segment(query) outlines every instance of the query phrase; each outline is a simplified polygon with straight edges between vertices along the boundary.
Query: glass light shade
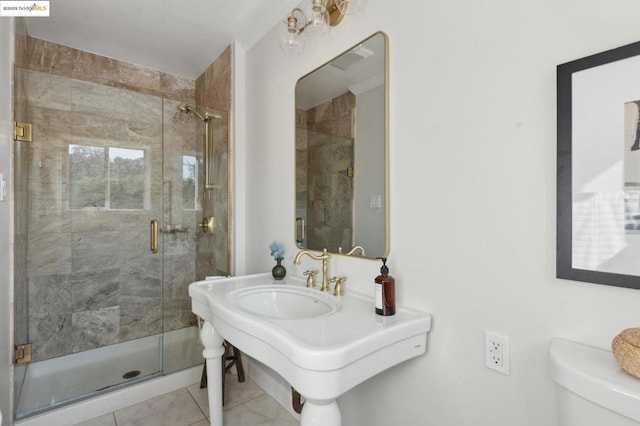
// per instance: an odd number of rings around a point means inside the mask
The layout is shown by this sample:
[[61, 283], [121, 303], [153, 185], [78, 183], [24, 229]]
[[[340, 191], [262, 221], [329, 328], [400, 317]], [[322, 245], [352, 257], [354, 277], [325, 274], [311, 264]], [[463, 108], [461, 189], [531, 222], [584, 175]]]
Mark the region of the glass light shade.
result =
[[283, 51], [288, 54], [292, 55], [296, 55], [300, 53], [303, 49], [304, 43], [304, 39], [298, 30], [285, 27], [283, 32], [281, 38], [280, 44]]
[[329, 14], [326, 8], [323, 4], [314, 4], [311, 11], [309, 15], [309, 20], [307, 25], [304, 30], [305, 33], [312, 37], [317, 37], [325, 35], [328, 31], [330, 26], [330, 19]]
[[336, 5], [341, 13], [348, 15], [352, 15], [357, 13], [361, 11], [364, 7], [366, 0], [336, 0]]

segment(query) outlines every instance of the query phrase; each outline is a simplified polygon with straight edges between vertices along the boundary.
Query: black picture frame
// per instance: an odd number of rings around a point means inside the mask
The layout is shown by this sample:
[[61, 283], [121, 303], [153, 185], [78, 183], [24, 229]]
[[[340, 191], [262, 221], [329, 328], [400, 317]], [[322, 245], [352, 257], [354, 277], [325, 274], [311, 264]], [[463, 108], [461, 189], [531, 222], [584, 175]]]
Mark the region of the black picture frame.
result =
[[621, 273], [604, 272], [595, 270], [574, 268], [573, 263], [573, 201], [574, 197], [572, 183], [574, 163], [572, 148], [574, 143], [579, 144], [579, 140], [574, 141], [573, 115], [574, 111], [574, 79], [578, 73], [600, 67], [606, 67], [614, 63], [640, 55], [640, 42], [637, 42], [562, 64], [557, 66], [557, 190], [556, 255], [556, 274], [557, 278], [636, 289], [640, 289], [640, 276]]

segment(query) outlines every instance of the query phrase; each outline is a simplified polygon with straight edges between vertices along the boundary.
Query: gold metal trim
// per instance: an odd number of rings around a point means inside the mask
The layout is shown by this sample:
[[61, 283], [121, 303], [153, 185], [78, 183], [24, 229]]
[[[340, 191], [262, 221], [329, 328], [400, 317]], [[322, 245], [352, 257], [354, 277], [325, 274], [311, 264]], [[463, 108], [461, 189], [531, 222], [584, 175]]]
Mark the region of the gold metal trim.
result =
[[390, 206], [391, 202], [390, 197], [390, 182], [389, 184], [390, 174], [389, 147], [389, 62], [389, 42], [387, 34], [383, 32], [377, 32], [372, 37], [377, 34], [381, 34], [385, 40], [384, 47], [384, 111], [385, 133], [384, 137], [385, 141], [384, 145], [385, 153], [385, 189], [384, 187], [385, 195], [385, 253], [383, 257], [387, 257], [390, 249]]
[[15, 364], [21, 364], [31, 362], [32, 358], [32, 343], [25, 343], [27, 344], [15, 345]]
[[14, 122], [14, 140], [19, 141], [32, 142], [32, 124], [30, 123], [18, 122]]
[[154, 219], [150, 221], [150, 251], [155, 255], [158, 251], [158, 220]]
[[357, 245], [352, 248], [352, 249], [345, 253], [343, 253], [343, 251], [342, 247], [339, 247], [338, 250], [338, 254], [343, 254], [351, 256], [352, 254], [353, 256], [356, 251], [360, 250], [360, 256], [365, 257], [366, 257], [366, 254], [364, 248], [361, 246]]
[[305, 249], [298, 252], [294, 259], [293, 263], [297, 265], [300, 264], [302, 255], [306, 255], [315, 260], [320, 260], [322, 263], [322, 283], [320, 291], [326, 292], [330, 291], [327, 271], [328, 269], [328, 260], [330, 256], [328, 253], [326, 248], [324, 248], [322, 254], [323, 255], [316, 255], [309, 250]]
[[335, 0], [329, 0], [327, 4], [326, 8], [329, 14], [330, 22], [330, 26], [336, 26], [341, 22], [344, 17], [344, 13], [341, 12], [337, 6]]
[[[307, 17], [301, 9], [296, 7], [291, 12], [287, 19], [287, 27], [290, 32], [294, 32], [293, 29], [299, 33], [303, 32], [307, 25], [308, 25], [307, 21]], [[298, 19], [295, 15], [296, 11], [302, 18], [302, 23], [298, 24]]]
[[215, 233], [216, 226], [216, 222], [214, 217], [204, 217], [202, 221], [199, 225], [199, 226], [203, 231], [204, 233], [208, 233], [212, 234]]
[[330, 283], [331, 282], [335, 283], [334, 292], [334, 296], [344, 296], [344, 287], [343, 285], [347, 278], [343, 276], [339, 276], [341, 277], [334, 277], [330, 279]]
[[315, 281], [315, 275], [316, 275], [318, 271], [316, 270], [308, 270], [304, 272], [303, 271], [303, 275], [307, 276], [306, 287], [313, 288], [316, 286]]
[[[300, 8], [297, 7], [292, 9], [286, 21], [287, 27], [290, 32], [296, 31], [302, 33], [310, 24], [310, 20]], [[343, 19], [345, 15], [337, 6], [335, 0], [327, 0], [326, 9], [328, 13], [330, 26], [337, 26]], [[322, 0], [312, 0], [313, 6], [320, 5], [322, 4]], [[302, 18], [301, 24], [295, 15], [296, 12], [300, 14]]]

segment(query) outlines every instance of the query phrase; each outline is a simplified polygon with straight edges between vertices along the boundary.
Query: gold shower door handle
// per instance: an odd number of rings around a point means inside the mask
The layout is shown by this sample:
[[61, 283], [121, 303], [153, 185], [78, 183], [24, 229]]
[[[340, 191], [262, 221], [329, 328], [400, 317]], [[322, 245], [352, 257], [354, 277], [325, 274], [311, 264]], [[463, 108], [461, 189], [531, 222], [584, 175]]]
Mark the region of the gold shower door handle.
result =
[[198, 226], [202, 229], [204, 233], [209, 233], [213, 234], [215, 232], [216, 226], [215, 218], [213, 217], [204, 217], [202, 221]]
[[154, 219], [155, 220], [151, 220], [150, 225], [150, 248], [151, 252], [155, 254], [156, 253], [158, 252], [158, 221]]

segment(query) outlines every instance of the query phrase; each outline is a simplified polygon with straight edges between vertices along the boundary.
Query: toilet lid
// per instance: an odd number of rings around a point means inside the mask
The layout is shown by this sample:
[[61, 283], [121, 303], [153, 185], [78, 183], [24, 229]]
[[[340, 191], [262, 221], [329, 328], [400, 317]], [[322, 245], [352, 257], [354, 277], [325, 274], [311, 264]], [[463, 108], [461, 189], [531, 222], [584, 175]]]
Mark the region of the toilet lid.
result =
[[585, 399], [640, 423], [640, 381], [626, 373], [622, 369], [617, 363], [610, 351], [593, 347], [563, 339], [556, 338], [551, 341], [549, 352], [549, 358], [550, 372], [553, 379], [562, 386]]

